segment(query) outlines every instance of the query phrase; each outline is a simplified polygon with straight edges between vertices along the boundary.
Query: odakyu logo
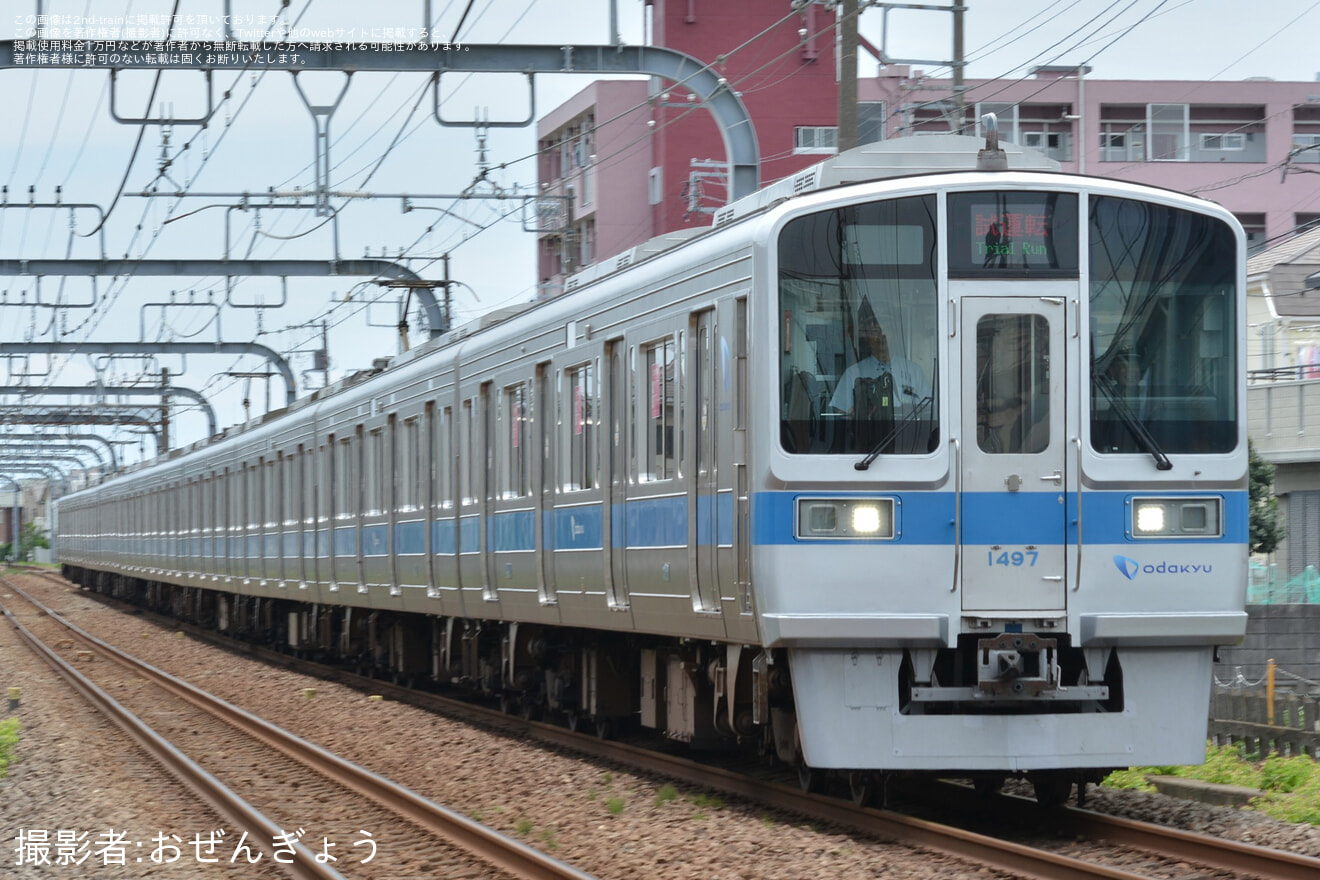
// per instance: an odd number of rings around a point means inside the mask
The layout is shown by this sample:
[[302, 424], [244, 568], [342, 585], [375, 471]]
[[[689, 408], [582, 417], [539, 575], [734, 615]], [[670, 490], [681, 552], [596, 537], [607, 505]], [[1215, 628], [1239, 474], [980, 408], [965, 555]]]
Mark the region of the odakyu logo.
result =
[[1134, 559], [1121, 555], [1115, 555], [1112, 560], [1118, 569], [1128, 580], [1135, 580], [1138, 573], [1154, 575], [1207, 574], [1212, 572], [1213, 565], [1206, 563], [1197, 564], [1179, 563], [1164, 561], [1156, 563], [1141, 563]]
[[1119, 555], [1115, 555], [1113, 558], [1114, 563], [1125, 577], [1130, 580], [1134, 580], [1141, 567], [1137, 561], [1125, 556]]

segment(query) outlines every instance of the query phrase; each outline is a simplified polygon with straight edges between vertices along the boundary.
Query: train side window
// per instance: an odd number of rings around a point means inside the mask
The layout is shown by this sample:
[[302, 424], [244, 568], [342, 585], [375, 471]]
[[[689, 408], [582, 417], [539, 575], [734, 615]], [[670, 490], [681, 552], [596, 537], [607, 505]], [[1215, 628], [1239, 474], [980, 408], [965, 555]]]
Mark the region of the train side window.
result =
[[436, 507], [447, 510], [454, 507], [454, 490], [453, 481], [454, 467], [453, 444], [453, 407], [444, 407], [440, 412], [438, 420], [435, 425], [435, 457], [434, 474]]
[[383, 489], [386, 483], [384, 465], [384, 434], [380, 428], [366, 434], [366, 447], [363, 451], [364, 464], [363, 471], [363, 511], [365, 515], [372, 516], [379, 515], [383, 509]]
[[499, 494], [501, 498], [523, 497], [530, 494], [530, 477], [528, 455], [529, 426], [531, 401], [526, 382], [504, 388], [501, 400], [497, 423], [500, 427]]
[[596, 366], [591, 362], [566, 370], [567, 395], [560, 403], [567, 411], [563, 420], [563, 490], [568, 491], [590, 490], [598, 487], [597, 467], [598, 415]]
[[422, 493], [419, 483], [420, 465], [419, 419], [413, 418], [405, 421], [399, 439], [397, 482], [398, 509], [403, 513], [418, 510]]
[[357, 499], [355, 480], [354, 451], [350, 436], [340, 439], [334, 451], [334, 515], [337, 520], [352, 520], [355, 514], [354, 505]]
[[265, 509], [264, 522], [266, 527], [273, 530], [283, 522], [283, 499], [288, 497], [280, 491], [281, 484], [279, 475], [284, 466], [283, 458], [281, 454], [278, 459], [273, 458], [267, 460], [266, 464], [264, 486]]
[[476, 495], [476, 465], [473, 440], [475, 429], [474, 399], [463, 400], [459, 430], [459, 476], [460, 480], [459, 491], [462, 505], [470, 505], [478, 502]]
[[295, 526], [300, 518], [299, 511], [299, 505], [302, 499], [299, 490], [297, 477], [301, 463], [301, 456], [297, 453], [282, 454], [280, 464], [282, 481], [281, 499], [284, 505], [282, 513], [281, 524], [286, 527]]
[[316, 556], [326, 558], [330, 556], [330, 536], [329, 527], [334, 515], [334, 449], [335, 439], [332, 434], [327, 443], [321, 445], [315, 456], [313, 464], [316, 488], [317, 510]]
[[[302, 500], [302, 513], [304, 525], [315, 525], [317, 511], [316, 502], [315, 447], [303, 448], [299, 465], [300, 473], [299, 477]], [[315, 552], [308, 552], [304, 555], [313, 556]]]
[[676, 465], [680, 432], [681, 403], [678, 399], [678, 387], [676, 337], [670, 337], [643, 347], [642, 397], [644, 406], [642, 428], [642, 466], [639, 476], [640, 481], [647, 482], [671, 479], [678, 475]]

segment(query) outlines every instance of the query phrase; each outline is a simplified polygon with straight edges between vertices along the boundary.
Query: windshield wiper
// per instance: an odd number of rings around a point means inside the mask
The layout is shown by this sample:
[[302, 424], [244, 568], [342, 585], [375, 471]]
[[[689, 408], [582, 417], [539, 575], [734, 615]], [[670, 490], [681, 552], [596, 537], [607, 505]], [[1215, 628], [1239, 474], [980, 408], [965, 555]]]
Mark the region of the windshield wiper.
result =
[[886, 445], [894, 439], [902, 428], [914, 420], [933, 400], [933, 395], [927, 395], [918, 402], [904, 418], [897, 422], [888, 434], [878, 441], [865, 458], [854, 464], [855, 469], [861, 471], [867, 470]]
[[1123, 399], [1112, 386], [1112, 379], [1093, 372], [1093, 384], [1101, 390], [1109, 401], [1111, 410], [1117, 414], [1120, 420], [1141, 448], [1153, 457], [1158, 470], [1171, 470], [1173, 465], [1143, 421], [1134, 414]]

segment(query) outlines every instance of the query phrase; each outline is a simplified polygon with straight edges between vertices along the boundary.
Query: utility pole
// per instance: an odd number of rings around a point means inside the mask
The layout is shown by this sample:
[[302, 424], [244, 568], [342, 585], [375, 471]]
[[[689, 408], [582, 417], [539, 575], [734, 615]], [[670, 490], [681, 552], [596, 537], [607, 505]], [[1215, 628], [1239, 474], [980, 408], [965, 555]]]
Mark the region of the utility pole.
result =
[[961, 134], [964, 126], [965, 94], [964, 69], [965, 62], [964, 53], [964, 14], [968, 0], [955, 0], [953, 11], [953, 89], [955, 113], [955, 120], [952, 129], [954, 134]]
[[842, 0], [840, 5], [839, 34], [839, 65], [838, 120], [836, 137], [837, 149], [841, 152], [858, 146], [858, 0]]
[[170, 410], [169, 403], [170, 397], [168, 393], [169, 383], [169, 368], [162, 368], [161, 373], [162, 400], [161, 407], [161, 418], [160, 451], [165, 452], [170, 449], [169, 433], [170, 429]]
[[322, 363], [321, 367], [323, 374], [324, 387], [328, 387], [330, 383], [329, 356], [328, 347], [328, 321], [322, 320]]

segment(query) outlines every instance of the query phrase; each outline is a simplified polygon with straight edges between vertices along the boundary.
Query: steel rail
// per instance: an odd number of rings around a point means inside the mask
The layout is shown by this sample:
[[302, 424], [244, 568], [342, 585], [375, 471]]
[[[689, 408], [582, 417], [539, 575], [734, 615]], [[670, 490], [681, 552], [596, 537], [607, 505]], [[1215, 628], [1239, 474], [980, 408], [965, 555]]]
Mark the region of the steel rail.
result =
[[[1215, 870], [1248, 874], [1268, 880], [1306, 880], [1320, 876], [1320, 860], [1299, 854], [1096, 812], [1082, 807], [1061, 807], [1048, 814], [1052, 829], [1067, 836], [1097, 840], [1141, 850]], [[964, 785], [950, 783], [937, 788], [928, 786], [918, 793], [906, 788], [904, 794], [916, 797], [922, 802], [982, 816], [989, 810], [1008, 824], [1026, 825], [1040, 820], [1041, 812], [1038, 803], [1021, 796], [1002, 793], [990, 802]]]
[[[284, 832], [278, 825], [253, 807], [131, 713], [124, 706], [77, 671], [32, 634], [8, 609], [0, 605], [0, 610], [25, 642], [82, 696], [140, 746], [188, 789], [195, 793], [218, 813], [256, 837], [272, 840]], [[286, 872], [298, 880], [345, 880], [344, 876], [328, 865], [318, 864], [314, 855], [301, 841], [292, 841], [295, 859], [292, 863], [280, 863]], [[9, 588], [31, 601], [27, 594], [7, 582]]]
[[[1040, 851], [1006, 841], [886, 811], [858, 808], [843, 800], [804, 792], [790, 786], [751, 779], [735, 772], [617, 742], [601, 740], [551, 724], [529, 721], [499, 711], [314, 664], [185, 624], [184, 628], [202, 639], [282, 667], [299, 670], [315, 668], [319, 676], [431, 710], [479, 717], [489, 726], [669, 777], [695, 786], [715, 789], [812, 818], [860, 830], [884, 839], [914, 843], [965, 857], [986, 865], [1032, 877], [1133, 880], [1141, 875]], [[1073, 808], [1061, 808], [1048, 814], [1051, 822], [1075, 835], [1097, 838], [1199, 865], [1254, 875], [1271, 880], [1304, 880], [1320, 875], [1320, 859]], [[1039, 805], [1023, 798], [1004, 796], [997, 800], [995, 810], [1012, 810], [1037, 821], [1040, 817]], [[64, 587], [69, 582], [52, 572], [28, 571]]]
[[385, 807], [486, 862], [527, 880], [595, 880], [593, 876], [433, 802], [404, 787], [340, 757], [257, 716], [193, 686], [126, 653], [79, 628], [14, 585], [7, 585], [44, 613], [121, 666], [144, 677], [196, 707], [219, 718], [289, 758], [327, 776], [342, 786]]
[[1076, 808], [1060, 810], [1056, 820], [1058, 825], [1072, 832], [1122, 845], [1164, 854], [1176, 859], [1208, 867], [1249, 874], [1269, 880], [1310, 880], [1320, 876], [1320, 859], [1231, 840], [1210, 837]]

